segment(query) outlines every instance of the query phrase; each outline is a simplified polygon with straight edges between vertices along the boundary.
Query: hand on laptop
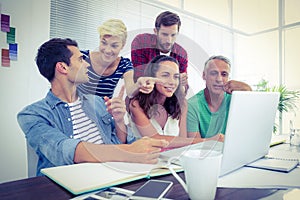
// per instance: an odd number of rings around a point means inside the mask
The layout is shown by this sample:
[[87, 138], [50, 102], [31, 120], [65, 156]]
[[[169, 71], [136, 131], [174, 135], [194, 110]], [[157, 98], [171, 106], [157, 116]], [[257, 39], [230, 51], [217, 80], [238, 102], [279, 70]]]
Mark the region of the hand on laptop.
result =
[[224, 139], [225, 135], [221, 133], [219, 133], [209, 138], [203, 138], [201, 137], [199, 132], [190, 132], [188, 136], [190, 138], [194, 138], [192, 144], [197, 144], [195, 143], [203, 142], [207, 141], [214, 140], [221, 142], [224, 142]]
[[215, 140], [216, 140], [220, 142], [224, 142], [225, 135], [221, 133], [219, 133], [214, 136], [208, 139]]

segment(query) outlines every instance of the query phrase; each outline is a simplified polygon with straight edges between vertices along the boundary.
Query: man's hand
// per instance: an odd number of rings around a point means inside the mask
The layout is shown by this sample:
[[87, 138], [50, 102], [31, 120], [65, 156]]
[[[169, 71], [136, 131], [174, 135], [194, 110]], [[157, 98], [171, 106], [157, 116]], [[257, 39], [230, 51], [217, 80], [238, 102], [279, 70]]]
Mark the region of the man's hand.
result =
[[220, 142], [224, 142], [225, 136], [224, 134], [220, 133], [217, 134], [209, 138], [202, 138], [198, 136], [200, 135], [198, 131], [198, 134], [194, 134], [197, 132], [192, 132], [194, 133], [189, 133], [190, 138], [191, 137], [194, 137], [193, 144], [206, 141], [215, 140]]
[[187, 85], [188, 87], [188, 77], [187, 73], [180, 73], [180, 75], [181, 85], [186, 88]]
[[106, 96], [104, 97], [105, 105], [107, 106], [107, 110], [113, 117], [115, 121], [116, 122], [120, 122], [124, 121], [124, 116], [126, 112], [126, 106], [124, 100], [123, 102], [123, 97], [125, 90], [124, 86], [123, 85], [117, 97], [110, 99]]
[[169, 144], [170, 143], [165, 140], [157, 139], [150, 138], [148, 137], [144, 137], [140, 139], [129, 145], [127, 149], [128, 153], [132, 153], [132, 162], [138, 162], [143, 163], [154, 164], [158, 162], [158, 159], [161, 149], [168, 146]]
[[214, 136], [209, 139], [220, 141], [218, 142], [224, 142], [225, 137], [224, 134], [220, 133], [219, 133]]
[[156, 139], [145, 136], [131, 144], [131, 146], [132, 146], [130, 150], [135, 153], [151, 153], [160, 152], [161, 150], [161, 148], [163, 148], [169, 145], [169, 144], [170, 143], [163, 139]]
[[141, 163], [154, 164], [158, 162], [158, 158], [160, 154], [161, 149], [169, 145], [169, 142], [163, 139], [155, 139], [147, 137], [144, 137], [130, 144], [108, 145], [110, 144], [97, 144], [81, 141], [77, 146], [75, 152], [74, 163], [89, 162], [115, 162], [113, 161], [128, 162]]
[[225, 83], [223, 87], [224, 87], [224, 91], [230, 94], [232, 94], [233, 91], [252, 91], [251, 87], [247, 84], [243, 82], [232, 80], [231, 80], [226, 83]]

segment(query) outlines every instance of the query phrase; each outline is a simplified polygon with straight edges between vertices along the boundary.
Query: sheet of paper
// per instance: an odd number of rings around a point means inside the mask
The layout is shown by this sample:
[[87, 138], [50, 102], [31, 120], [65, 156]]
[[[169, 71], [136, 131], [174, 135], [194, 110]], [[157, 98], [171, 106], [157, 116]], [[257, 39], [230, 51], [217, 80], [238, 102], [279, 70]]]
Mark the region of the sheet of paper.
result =
[[289, 136], [288, 134], [282, 134], [278, 135], [272, 135], [272, 137], [271, 141], [270, 146], [272, 146], [286, 142], [288, 140]]

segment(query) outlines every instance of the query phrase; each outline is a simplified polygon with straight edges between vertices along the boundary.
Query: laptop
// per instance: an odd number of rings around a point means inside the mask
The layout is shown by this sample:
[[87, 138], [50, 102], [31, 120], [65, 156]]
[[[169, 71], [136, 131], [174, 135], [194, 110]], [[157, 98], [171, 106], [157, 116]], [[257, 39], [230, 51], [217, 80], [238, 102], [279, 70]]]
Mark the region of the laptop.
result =
[[163, 152], [162, 152], [160, 157], [164, 160], [166, 160], [171, 157], [180, 156], [186, 149], [207, 149], [209, 148], [218, 151], [222, 151], [223, 153], [220, 176], [222, 176], [242, 167], [263, 157], [268, 153], [272, 136], [273, 127], [275, 123], [275, 119], [280, 95], [278, 92], [267, 92], [245, 91], [234, 91], [232, 94], [226, 130], [224, 143], [215, 141], [209, 141], [191, 145]]

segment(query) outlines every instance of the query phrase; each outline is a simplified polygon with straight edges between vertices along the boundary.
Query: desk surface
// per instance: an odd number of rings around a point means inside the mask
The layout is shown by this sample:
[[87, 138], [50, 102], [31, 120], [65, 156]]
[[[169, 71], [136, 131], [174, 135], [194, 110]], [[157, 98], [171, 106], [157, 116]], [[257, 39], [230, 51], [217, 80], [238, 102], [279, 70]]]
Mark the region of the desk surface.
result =
[[[60, 200], [69, 199], [75, 197], [73, 195], [63, 188], [56, 184], [51, 180], [44, 176], [40, 176], [42, 177], [37, 177], [26, 179], [10, 182], [0, 184], [0, 195], [1, 199], [31, 199], [29, 200], [38, 199], [46, 199], [44, 200], [51, 199]], [[278, 189], [251, 189], [221, 188], [217, 189], [216, 199], [250, 199], [256, 199], [268, 196], [280, 190]], [[166, 176], [162, 176], [157, 178], [158, 179], [168, 180], [173, 181], [174, 184], [167, 194], [165, 196], [166, 198], [175, 199], [189, 199], [187, 194], [176, 180], [171, 174]], [[148, 180], [144, 179], [143, 180], [135, 181], [130, 183], [124, 184], [117, 186], [119, 187], [131, 190], [135, 190]], [[183, 172], [179, 176], [184, 177]]]
[[[53, 199], [57, 200], [62, 199], [69, 199], [75, 197], [72, 194], [45, 176], [37, 177], [4, 183], [0, 184], [0, 199], [29, 199], [31, 200], [36, 199]], [[243, 188], [217, 188], [216, 199], [228, 200], [235, 199], [257, 199], [269, 196], [275, 193], [279, 193], [283, 191], [279, 189], [265, 189]], [[175, 178], [171, 175], [164, 176], [158, 177], [154, 179], [171, 180], [174, 184], [167, 194], [165, 196], [166, 198], [175, 199], [189, 199], [187, 194], [182, 187]], [[135, 190], [147, 181], [146, 179], [136, 181], [116, 186], [123, 188], [131, 190]], [[289, 146], [283, 145], [279, 145], [275, 147], [279, 149], [289, 148]], [[179, 174], [184, 180], [184, 172]], [[299, 147], [297, 150], [299, 151]]]

